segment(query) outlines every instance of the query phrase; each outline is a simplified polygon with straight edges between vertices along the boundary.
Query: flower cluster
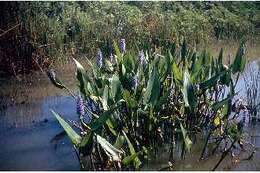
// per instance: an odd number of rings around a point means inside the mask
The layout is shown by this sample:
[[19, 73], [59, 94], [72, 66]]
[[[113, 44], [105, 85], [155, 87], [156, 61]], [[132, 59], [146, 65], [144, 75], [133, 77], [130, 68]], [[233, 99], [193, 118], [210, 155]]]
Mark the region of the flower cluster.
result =
[[147, 62], [145, 58], [145, 56], [143, 50], [141, 50], [140, 52], [139, 50], [138, 59], [140, 64], [146, 66]]
[[100, 109], [97, 103], [93, 102], [95, 101], [93, 100], [89, 97], [88, 97], [85, 102], [81, 96], [79, 96], [77, 100], [77, 113], [81, 116], [83, 117], [85, 123], [89, 124], [92, 120], [92, 113], [99, 113], [100, 111]]
[[97, 66], [100, 68], [102, 68], [104, 64], [104, 62], [103, 55], [100, 49], [99, 48], [97, 55]]
[[121, 39], [120, 41], [120, 45], [121, 53], [125, 53], [126, 51], [126, 44], [125, 39]]
[[80, 116], [84, 116], [85, 114], [85, 107], [83, 98], [80, 96], [78, 96], [77, 103], [77, 112]]

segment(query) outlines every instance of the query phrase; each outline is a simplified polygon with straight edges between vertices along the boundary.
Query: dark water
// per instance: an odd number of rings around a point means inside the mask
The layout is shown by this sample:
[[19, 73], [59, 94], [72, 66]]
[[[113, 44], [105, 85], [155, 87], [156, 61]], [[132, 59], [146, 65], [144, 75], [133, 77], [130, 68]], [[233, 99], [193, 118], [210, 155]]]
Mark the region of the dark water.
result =
[[[50, 108], [60, 113], [63, 117], [71, 119], [76, 119], [75, 104], [74, 100], [64, 92], [55, 88], [48, 80], [45, 74], [34, 74], [26, 77], [26, 82], [22, 81], [17, 83], [17, 79], [2, 79], [0, 85], [1, 90], [0, 95], [0, 164], [0, 170], [79, 170], [80, 167], [75, 153], [70, 141], [66, 137], [55, 143], [50, 142], [53, 137], [62, 131], [62, 129], [51, 113]], [[218, 170], [260, 170], [259, 162], [260, 158], [260, 125], [252, 128], [248, 129], [248, 138], [252, 143], [256, 145], [256, 155], [249, 161], [240, 161], [234, 164], [230, 157], [227, 157], [220, 166]], [[176, 162], [175, 170], [211, 170], [219, 159], [218, 154], [205, 160], [198, 162], [198, 157], [201, 145], [193, 148], [193, 152], [184, 160]], [[143, 169], [148, 170], [157, 170], [167, 164], [167, 152], [162, 150], [160, 156], [149, 164]], [[72, 88], [75, 88], [74, 81], [74, 71], [68, 71], [62, 75], [65, 83]], [[237, 90], [241, 90], [240, 96], [243, 96], [243, 92], [244, 84], [242, 78], [238, 83]], [[259, 64], [256, 60], [250, 64], [257, 69]], [[244, 158], [248, 153], [244, 153]]]

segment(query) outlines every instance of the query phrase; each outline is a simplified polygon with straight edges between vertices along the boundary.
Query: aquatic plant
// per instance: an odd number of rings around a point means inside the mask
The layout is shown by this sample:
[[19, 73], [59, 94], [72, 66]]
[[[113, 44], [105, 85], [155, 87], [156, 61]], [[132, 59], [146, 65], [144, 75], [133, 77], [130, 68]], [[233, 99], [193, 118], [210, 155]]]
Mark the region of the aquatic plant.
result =
[[99, 48], [97, 55], [97, 65], [100, 69], [101, 68], [103, 67], [104, 59], [103, 60], [103, 55], [100, 49]]
[[126, 51], [126, 44], [125, 39], [121, 39], [120, 42], [120, 47], [121, 53], [125, 53]]
[[[218, 165], [237, 142], [241, 143], [242, 126], [234, 118], [239, 112], [234, 109], [233, 98], [236, 94], [235, 89], [237, 79], [245, 66], [244, 41], [240, 46], [233, 62], [229, 66], [223, 65], [223, 48], [220, 52], [219, 57], [213, 58], [207, 50], [200, 53], [193, 51], [184, 40], [179, 50], [175, 49], [175, 43], [168, 43], [161, 51], [164, 55], [145, 48], [136, 55], [132, 52], [124, 51], [114, 42], [116, 64], [111, 66], [110, 61], [106, 60], [102, 68], [97, 64], [93, 64], [89, 61], [90, 70], [86, 71], [82, 65], [75, 59], [79, 90], [86, 105], [86, 112], [91, 119], [87, 123], [81, 118], [80, 136], [58, 113], [52, 111], [70, 138], [77, 150], [82, 169], [105, 170], [136, 170], [140, 169], [148, 157], [156, 156], [159, 148], [163, 146], [169, 146], [169, 160], [173, 159], [174, 147], [178, 142], [182, 147], [181, 157], [185, 158], [185, 153], [190, 152], [196, 141], [197, 136], [202, 136], [205, 141], [201, 154], [201, 160], [207, 156], [206, 150], [210, 144], [215, 147], [212, 153], [223, 152], [223, 156]], [[227, 142], [227, 146], [220, 145]], [[91, 165], [86, 166], [90, 160]], [[144, 62], [147, 67], [143, 68]]]

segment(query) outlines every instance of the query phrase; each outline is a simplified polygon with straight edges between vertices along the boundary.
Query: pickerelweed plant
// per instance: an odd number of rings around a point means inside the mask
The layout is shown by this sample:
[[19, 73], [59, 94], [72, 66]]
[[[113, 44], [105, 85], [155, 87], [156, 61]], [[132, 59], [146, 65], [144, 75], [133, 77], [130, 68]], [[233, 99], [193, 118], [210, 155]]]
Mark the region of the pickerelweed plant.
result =
[[[233, 107], [232, 99], [235, 94], [235, 88], [238, 77], [245, 67], [245, 44], [241, 43], [233, 62], [228, 66], [223, 64], [223, 48], [218, 57], [214, 58], [206, 51], [199, 53], [189, 48], [184, 40], [178, 52], [174, 43], [169, 43], [154, 52], [148, 44], [144, 50], [139, 50], [136, 54], [126, 49], [126, 40], [122, 39], [119, 48], [114, 41], [114, 52], [108, 57], [103, 57], [101, 50], [98, 51], [96, 63], [89, 62], [90, 70], [86, 71], [78, 61], [74, 59], [77, 69], [76, 75], [80, 94], [76, 96], [70, 92], [77, 101], [77, 110], [80, 123], [75, 126], [81, 131], [74, 130], [58, 113], [51, 111], [55, 116], [71, 140], [78, 154], [82, 169], [105, 170], [139, 170], [146, 160], [153, 155], [156, 155], [159, 148], [165, 145], [169, 146], [170, 160], [172, 160], [176, 143], [180, 143], [182, 147], [181, 157], [184, 158], [186, 152], [190, 152], [192, 147], [196, 140], [196, 136], [201, 135], [205, 141], [201, 155], [201, 160], [205, 157], [208, 144], [212, 143], [215, 147], [212, 152], [223, 152], [221, 159], [214, 170], [223, 159], [238, 143], [242, 146], [242, 124], [234, 119], [238, 112]], [[54, 78], [49, 72], [50, 79], [57, 87], [69, 90], [54, 74]], [[225, 147], [221, 143], [226, 143]]]

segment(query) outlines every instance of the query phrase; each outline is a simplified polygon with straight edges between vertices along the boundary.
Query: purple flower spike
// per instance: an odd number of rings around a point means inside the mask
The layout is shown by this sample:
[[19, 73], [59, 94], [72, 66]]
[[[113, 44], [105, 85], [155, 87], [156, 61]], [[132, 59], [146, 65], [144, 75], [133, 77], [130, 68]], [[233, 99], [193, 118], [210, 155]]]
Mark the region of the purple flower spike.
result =
[[81, 96], [79, 96], [77, 102], [77, 113], [82, 116], [85, 114], [85, 107], [84, 102]]
[[142, 65], [146, 65], [147, 62], [146, 61], [145, 56], [143, 51], [142, 49], [139, 53], [138, 57], [140, 65], [141, 64]]
[[121, 53], [125, 53], [126, 51], [126, 44], [125, 39], [121, 39], [120, 41], [120, 45]]
[[104, 60], [103, 59], [103, 55], [100, 49], [99, 48], [97, 55], [97, 66], [100, 68], [102, 68], [104, 64], [103, 62]]

